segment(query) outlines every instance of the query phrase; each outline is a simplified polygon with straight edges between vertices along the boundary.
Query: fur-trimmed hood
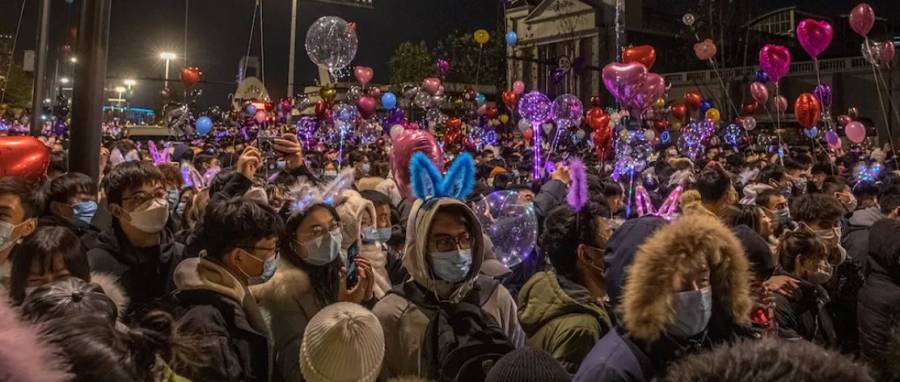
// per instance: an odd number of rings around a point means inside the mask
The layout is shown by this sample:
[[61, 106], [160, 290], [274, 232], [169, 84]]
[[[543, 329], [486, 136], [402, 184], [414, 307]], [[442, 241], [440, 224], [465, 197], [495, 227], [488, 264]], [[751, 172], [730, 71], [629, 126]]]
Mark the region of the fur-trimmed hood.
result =
[[100, 286], [103, 290], [104, 294], [112, 300], [117, 307], [120, 316], [125, 313], [130, 301], [129, 297], [122, 286], [120, 285], [116, 276], [104, 273], [92, 273], [90, 274], [91, 282]]
[[710, 271], [710, 283], [715, 311], [727, 312], [731, 321], [740, 324], [747, 324], [752, 303], [750, 295], [750, 280], [749, 265], [739, 241], [718, 219], [702, 214], [688, 214], [661, 228], [639, 248], [635, 261], [628, 273], [622, 306], [623, 325], [631, 336], [649, 342], [657, 340], [674, 321], [674, 298], [683, 277], [706, 263]]
[[304, 296], [311, 296], [312, 289], [310, 279], [306, 272], [295, 266], [288, 260], [281, 256], [278, 261], [276, 272], [271, 279], [262, 284], [250, 286], [249, 288], [254, 297], [259, 301], [261, 305], [271, 310], [273, 306], [286, 310], [293, 310], [299, 308], [301, 305], [300, 301], [304, 299]]

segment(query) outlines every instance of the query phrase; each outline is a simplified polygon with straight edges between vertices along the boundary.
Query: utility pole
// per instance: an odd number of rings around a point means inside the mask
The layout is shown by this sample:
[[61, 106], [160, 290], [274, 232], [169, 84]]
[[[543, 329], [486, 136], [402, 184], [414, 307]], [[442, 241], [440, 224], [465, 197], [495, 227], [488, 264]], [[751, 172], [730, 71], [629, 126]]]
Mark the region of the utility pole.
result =
[[40, 136], [43, 124], [43, 105], [46, 68], [47, 64], [49, 19], [51, 10], [51, 4], [50, 0], [41, 0], [39, 13], [40, 17], [37, 33], [36, 51], [37, 67], [35, 72], [32, 99], [32, 110], [30, 131], [30, 135], [35, 136]]
[[106, 76], [109, 34], [109, 23], [112, 0], [90, 0], [82, 2], [78, 40], [78, 51], [79, 63], [75, 70], [75, 83], [72, 100], [72, 125], [70, 129], [69, 170], [86, 174], [96, 181], [99, 180], [99, 153], [101, 142], [101, 128], [103, 121], [103, 107], [105, 95], [104, 85]]
[[296, 33], [297, 10], [298, 4], [298, 0], [292, 0], [291, 29], [290, 37], [289, 58], [287, 93], [286, 97], [292, 98], [294, 95], [293, 86], [294, 88], [294, 71], [295, 55]]

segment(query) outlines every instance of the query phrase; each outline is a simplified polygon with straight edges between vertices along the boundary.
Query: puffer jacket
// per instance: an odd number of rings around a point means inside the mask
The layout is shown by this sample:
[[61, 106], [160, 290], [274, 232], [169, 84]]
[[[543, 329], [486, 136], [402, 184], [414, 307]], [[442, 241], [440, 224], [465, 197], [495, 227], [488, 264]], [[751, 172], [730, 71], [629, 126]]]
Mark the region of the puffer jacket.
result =
[[[775, 315], [778, 331], [780, 337], [792, 340], [804, 339], [826, 347], [832, 347], [837, 344], [835, 330], [830, 311], [827, 307], [829, 297], [824, 287], [802, 280], [799, 289], [789, 296], [778, 293], [775, 294]], [[799, 279], [796, 275], [787, 272], [779, 268], [775, 274], [788, 276]]]
[[870, 236], [883, 239], [870, 241], [868, 263], [869, 273], [858, 295], [858, 306], [859, 342], [862, 357], [879, 370], [884, 370], [885, 366], [897, 361], [888, 356], [897, 345], [892, 345], [892, 331], [900, 320], [900, 221], [893, 219], [882, 219], [871, 226]]
[[575, 373], [583, 360], [597, 341], [611, 328], [611, 321], [603, 302], [593, 298], [587, 290], [575, 282], [553, 272], [538, 272], [528, 281], [519, 294], [519, 320], [528, 338], [529, 344], [547, 352], [563, 365], [569, 373]]
[[[449, 198], [435, 198], [424, 202], [418, 199], [411, 207], [407, 229], [407, 240], [404, 264], [412, 279], [406, 283], [415, 283], [414, 287], [422, 289], [437, 296], [446, 303], [459, 302], [471, 293], [477, 293], [475, 286], [478, 276], [484, 257], [484, 246], [481, 226], [473, 212], [462, 202]], [[389, 293], [375, 305], [373, 312], [381, 322], [385, 335], [385, 354], [384, 365], [385, 373], [390, 377], [412, 376], [427, 377], [430, 366], [423, 364], [423, 339], [430, 317], [415, 303], [395, 293]], [[441, 208], [453, 205], [468, 214], [468, 221], [472, 222], [471, 235], [473, 239], [472, 262], [469, 272], [464, 280], [458, 283], [451, 283], [434, 278], [426, 257], [429, 233], [435, 213]], [[515, 347], [522, 347], [525, 343], [525, 336], [516, 317], [517, 308], [514, 299], [502, 285], [498, 285], [480, 307], [495, 320]]]

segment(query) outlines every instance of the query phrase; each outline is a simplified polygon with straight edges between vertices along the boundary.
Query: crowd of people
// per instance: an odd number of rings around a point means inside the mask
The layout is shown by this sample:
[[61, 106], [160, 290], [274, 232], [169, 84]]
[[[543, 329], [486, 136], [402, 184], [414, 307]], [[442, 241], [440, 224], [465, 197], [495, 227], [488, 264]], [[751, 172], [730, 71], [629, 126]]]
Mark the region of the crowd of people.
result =
[[[703, 381], [884, 381], [900, 379], [900, 177], [891, 147], [835, 154], [796, 146], [773, 152], [763, 147], [711, 148], [693, 161], [671, 147], [659, 149], [646, 171], [612, 178], [610, 163], [587, 154], [580, 161], [559, 156], [544, 179], [531, 179], [531, 153], [519, 136], [475, 153], [444, 154], [427, 145], [404, 156], [387, 135], [372, 144], [306, 151], [294, 133], [270, 140], [170, 142], [161, 157], [146, 144], [122, 138], [104, 143], [99, 180], [68, 170], [66, 141], [45, 140], [54, 154], [43, 179], [0, 178], [0, 380], [7, 381]], [[497, 190], [512, 192], [537, 215], [538, 237], [518, 264], [506, 264], [472, 207]], [[637, 208], [636, 183], [656, 206], [676, 196], [676, 214], [656, 214]], [[587, 189], [580, 201], [572, 190]]]

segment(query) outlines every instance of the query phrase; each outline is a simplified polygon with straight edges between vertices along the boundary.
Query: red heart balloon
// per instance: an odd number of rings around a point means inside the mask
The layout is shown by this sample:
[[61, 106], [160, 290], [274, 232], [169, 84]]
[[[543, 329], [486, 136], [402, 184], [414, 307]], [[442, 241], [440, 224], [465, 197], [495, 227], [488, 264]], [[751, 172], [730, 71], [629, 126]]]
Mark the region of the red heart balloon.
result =
[[374, 116], [377, 102], [374, 97], [368, 96], [363, 96], [359, 98], [357, 106], [359, 111], [363, 118], [368, 119]]
[[324, 120], [328, 119], [330, 112], [330, 105], [325, 100], [321, 100], [316, 103], [315, 110], [316, 115], [320, 120]]
[[662, 132], [667, 127], [668, 127], [669, 123], [667, 120], [663, 119], [658, 119], [654, 121], [654, 127], [658, 132]]
[[803, 127], [808, 128], [814, 127], [819, 120], [821, 111], [821, 107], [817, 98], [812, 93], [802, 93], [795, 102], [795, 114], [798, 121]]
[[183, 84], [186, 88], [190, 88], [197, 84], [200, 80], [202, 73], [198, 67], [187, 67], [182, 70], [181, 75], [181, 80]]
[[689, 109], [693, 110], [697, 110], [700, 108], [701, 100], [701, 96], [699, 92], [691, 90], [685, 93], [684, 96], [685, 103]]
[[492, 102], [491, 102], [486, 105], [485, 115], [490, 119], [495, 119], [498, 115], [498, 109], [496, 105]]
[[655, 63], [656, 57], [655, 48], [650, 45], [642, 45], [624, 49], [622, 58], [622, 62], [625, 63], [637, 62], [643, 64], [649, 71]]
[[714, 57], [717, 52], [717, 48], [715, 44], [712, 40], [707, 38], [703, 41], [695, 44], [693, 48], [696, 56], [699, 60], [704, 61], [708, 60]]
[[503, 91], [501, 97], [503, 102], [507, 107], [507, 109], [511, 111], [515, 111], [518, 104], [519, 98], [519, 94], [517, 94], [513, 91]]
[[587, 123], [594, 131], [598, 131], [608, 127], [610, 117], [605, 112], [602, 108], [597, 107], [593, 107], [587, 111], [586, 115]]
[[743, 104], [742, 105], [742, 114], [746, 116], [753, 115], [757, 112], [759, 107], [759, 103], [756, 101], [750, 101]]
[[30, 181], [37, 181], [41, 179], [45, 176], [50, 160], [50, 149], [36, 138], [32, 137], [23, 136], [21, 137], [0, 137], [0, 177], [9, 176], [20, 177]]
[[449, 118], [446, 123], [446, 129], [449, 131], [458, 131], [460, 128], [462, 123], [460, 118], [454, 117], [453, 118]]
[[687, 106], [683, 103], [676, 103], [671, 106], [670, 111], [673, 118], [678, 121], [684, 121], [684, 119], [687, 114]]

